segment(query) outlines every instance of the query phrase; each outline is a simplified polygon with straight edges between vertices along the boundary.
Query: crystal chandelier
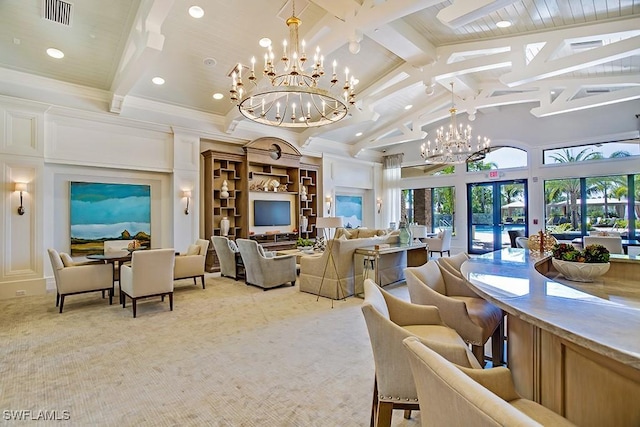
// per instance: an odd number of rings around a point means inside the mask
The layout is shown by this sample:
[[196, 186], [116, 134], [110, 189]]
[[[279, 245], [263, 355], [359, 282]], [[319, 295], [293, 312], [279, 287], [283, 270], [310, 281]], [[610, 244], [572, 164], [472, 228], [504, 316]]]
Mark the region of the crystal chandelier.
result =
[[[256, 122], [272, 126], [295, 128], [304, 128], [322, 126], [339, 121], [347, 115], [348, 108], [355, 103], [355, 85], [357, 81], [349, 73], [348, 67], [344, 71], [344, 84], [340, 86], [336, 70], [336, 60], [332, 65], [332, 72], [330, 80], [325, 79], [324, 56], [320, 54], [320, 47], [316, 48], [313, 57], [313, 63], [307, 64], [304, 39], [299, 43], [298, 28], [302, 21], [295, 16], [295, 0], [292, 15], [286, 22], [289, 29], [289, 41], [284, 40], [282, 56], [277, 63], [271, 44], [268, 46], [264, 58], [263, 78], [259, 84], [255, 73], [256, 59], [252, 57], [250, 68], [239, 63], [231, 74], [232, 83], [230, 91], [231, 100], [237, 103], [240, 113], [247, 118]], [[250, 88], [245, 88], [243, 81], [243, 68], [248, 77]]]
[[477, 161], [481, 160], [485, 158], [490, 149], [490, 139], [477, 136], [477, 141], [474, 145], [472, 138], [472, 130], [470, 124], [465, 127], [461, 124], [457, 124], [456, 115], [457, 110], [454, 101], [453, 83], [450, 83], [451, 87], [452, 101], [452, 106], [449, 110], [451, 116], [448, 130], [445, 132], [444, 126], [437, 130], [436, 138], [433, 143], [429, 140], [421, 145], [421, 156], [426, 163], [441, 164], [453, 164]]

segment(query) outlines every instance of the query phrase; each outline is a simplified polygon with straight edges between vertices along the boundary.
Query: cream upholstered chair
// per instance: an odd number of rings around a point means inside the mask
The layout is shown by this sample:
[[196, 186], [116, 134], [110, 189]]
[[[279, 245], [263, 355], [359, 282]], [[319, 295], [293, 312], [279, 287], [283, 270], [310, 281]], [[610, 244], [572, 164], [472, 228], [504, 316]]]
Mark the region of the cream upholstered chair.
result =
[[133, 252], [132, 256], [131, 265], [126, 265], [122, 266], [120, 284], [122, 305], [125, 309], [127, 296], [132, 299], [133, 309], [133, 317], [136, 317], [138, 299], [156, 296], [160, 296], [164, 302], [164, 296], [169, 295], [170, 310], [173, 310], [173, 294], [174, 286], [173, 275], [175, 255], [174, 249], [156, 249], [152, 250], [142, 250]]
[[239, 253], [239, 249], [234, 241], [222, 236], [211, 236], [216, 255], [219, 261], [221, 274], [222, 276], [237, 279], [236, 253]]
[[450, 257], [450, 249], [452, 233], [451, 229], [445, 229], [440, 231], [436, 237], [428, 238], [424, 240], [428, 245], [429, 254], [431, 255], [435, 252], [438, 252], [441, 257], [445, 251]]
[[59, 306], [59, 313], [62, 313], [66, 295], [71, 295], [96, 291], [109, 292], [109, 304], [112, 305], [113, 269], [111, 265], [102, 263], [75, 263], [69, 255], [65, 253], [59, 253], [53, 249], [48, 249], [48, 252], [52, 266], [56, 285], [56, 306]]
[[585, 247], [589, 245], [596, 244], [601, 245], [608, 249], [610, 253], [615, 254], [623, 254], [622, 240], [620, 236], [583, 236], [583, 242]]
[[264, 290], [280, 286], [289, 282], [294, 286], [297, 278], [296, 255], [266, 256], [263, 248], [254, 240], [238, 238], [236, 241], [244, 264], [246, 277], [246, 283], [263, 288]]
[[117, 254], [121, 256], [126, 256], [128, 253], [127, 246], [131, 243], [135, 241], [131, 239], [129, 240], [109, 240], [103, 242], [103, 250], [104, 254]]
[[464, 366], [481, 368], [473, 356], [469, 357], [469, 352], [464, 342], [454, 330], [444, 325], [436, 307], [411, 304], [390, 294], [382, 289], [370, 279], [364, 281], [364, 301], [361, 308], [365, 319], [372, 347], [375, 365], [375, 374], [371, 420], [371, 426], [385, 427], [390, 425], [393, 409], [405, 409], [405, 419], [410, 417], [410, 411], [419, 409], [418, 399], [407, 356], [402, 344], [403, 339], [410, 336], [417, 336], [426, 343], [437, 347], [451, 360]]
[[198, 239], [195, 244], [189, 246], [188, 250], [185, 254], [181, 254], [175, 257], [174, 274], [174, 280], [189, 278], [193, 278], [194, 285], [198, 285], [196, 279], [199, 277], [201, 280], [202, 288], [205, 289], [204, 273], [206, 256], [209, 244], [209, 240], [202, 239]]
[[409, 267], [405, 269], [405, 275], [410, 296], [411, 302], [415, 304], [432, 305], [438, 307], [445, 324], [456, 330], [461, 337], [472, 346], [473, 353], [480, 363], [484, 364], [484, 345], [492, 336], [492, 361], [494, 365], [502, 364], [503, 344], [503, 313], [501, 309], [481, 298], [468, 287], [465, 280], [440, 267], [438, 262], [432, 260], [419, 267]]
[[529, 238], [525, 236], [520, 236], [515, 238], [516, 247], [519, 248], [527, 249], [529, 248], [528, 244], [528, 240]]
[[463, 263], [469, 259], [469, 254], [462, 252], [450, 257], [445, 257], [439, 258], [435, 261], [439, 264], [438, 265], [460, 279], [464, 279], [461, 272], [461, 267]]
[[460, 366], [442, 356], [436, 348], [431, 348], [429, 343], [424, 344], [414, 337], [410, 337], [403, 340], [415, 383], [420, 404], [422, 426], [463, 427], [469, 426], [480, 427], [515, 426], [574, 426], [569, 421], [554, 412], [535, 402], [523, 398], [516, 392], [510, 370], [504, 366], [490, 369], [476, 369]]

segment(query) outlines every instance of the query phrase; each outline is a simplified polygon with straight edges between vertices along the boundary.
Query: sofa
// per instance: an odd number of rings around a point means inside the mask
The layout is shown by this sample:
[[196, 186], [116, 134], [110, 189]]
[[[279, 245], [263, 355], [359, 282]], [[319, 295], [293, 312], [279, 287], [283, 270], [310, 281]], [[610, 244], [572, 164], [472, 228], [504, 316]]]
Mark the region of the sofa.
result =
[[[360, 288], [363, 281], [364, 266], [354, 264], [354, 253], [357, 248], [373, 246], [382, 243], [399, 243], [399, 231], [389, 232], [383, 229], [346, 229], [338, 228], [333, 239], [327, 243], [327, 247], [321, 256], [301, 257], [299, 281], [300, 291], [333, 299], [338, 299], [354, 295], [357, 282]], [[381, 278], [381, 286], [395, 282], [404, 278], [404, 269], [406, 265], [406, 252], [399, 252], [381, 257], [378, 266]], [[335, 268], [329, 260], [329, 246], [335, 263]], [[338, 286], [338, 277], [340, 279], [341, 291]]]

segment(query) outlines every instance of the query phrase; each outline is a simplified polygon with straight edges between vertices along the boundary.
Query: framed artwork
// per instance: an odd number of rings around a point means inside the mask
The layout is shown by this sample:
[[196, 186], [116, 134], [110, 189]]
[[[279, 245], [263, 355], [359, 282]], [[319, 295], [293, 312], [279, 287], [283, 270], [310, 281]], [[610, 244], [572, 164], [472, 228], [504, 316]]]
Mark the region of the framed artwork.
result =
[[150, 185], [142, 185], [102, 183], [78, 182], [70, 182], [70, 220], [71, 256], [77, 256], [102, 253], [105, 240], [126, 240], [135, 239], [141, 241], [142, 245], [150, 247], [151, 236], [150, 231], [151, 206]]
[[362, 207], [363, 197], [356, 195], [336, 195], [336, 216], [343, 218], [343, 223], [345, 228], [356, 228], [362, 225]]

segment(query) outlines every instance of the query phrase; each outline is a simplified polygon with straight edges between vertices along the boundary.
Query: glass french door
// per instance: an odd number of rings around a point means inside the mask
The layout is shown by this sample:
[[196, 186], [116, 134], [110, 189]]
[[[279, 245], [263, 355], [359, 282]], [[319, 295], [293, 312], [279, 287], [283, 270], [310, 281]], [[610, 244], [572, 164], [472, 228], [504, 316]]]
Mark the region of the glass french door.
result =
[[512, 241], [510, 235], [528, 236], [527, 184], [526, 180], [513, 180], [484, 183], [472, 183], [467, 185], [468, 233], [468, 253], [480, 254], [512, 246]]

